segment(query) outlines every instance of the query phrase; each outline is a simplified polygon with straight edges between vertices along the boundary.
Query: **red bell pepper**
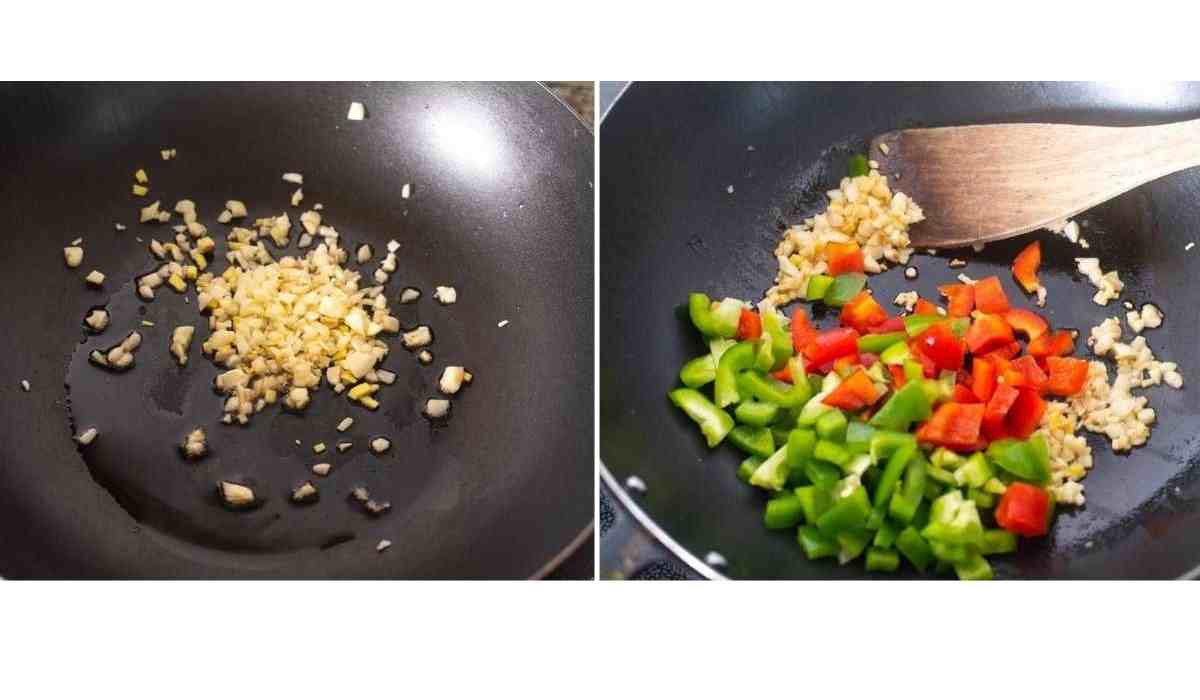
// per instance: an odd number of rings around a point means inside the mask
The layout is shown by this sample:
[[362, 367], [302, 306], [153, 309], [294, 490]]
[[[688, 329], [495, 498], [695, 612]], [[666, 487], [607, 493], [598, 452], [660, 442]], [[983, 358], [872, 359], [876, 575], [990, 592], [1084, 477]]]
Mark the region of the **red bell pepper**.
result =
[[1079, 393], [1087, 383], [1089, 370], [1089, 363], [1085, 360], [1079, 358], [1048, 356], [1046, 360], [1049, 376], [1045, 386], [1045, 391], [1050, 394], [1066, 397]]
[[793, 349], [795, 353], [801, 353], [816, 335], [816, 331], [811, 324], [807, 315], [803, 308], [797, 306], [793, 311], [790, 323], [790, 329], [793, 345]]
[[1057, 330], [1040, 336], [1029, 343], [1027, 350], [1029, 354], [1035, 357], [1062, 356], [1071, 354], [1074, 349], [1074, 339], [1069, 331], [1063, 330]]
[[1007, 346], [1015, 340], [1011, 326], [999, 315], [981, 314], [972, 323], [967, 332], [965, 337], [967, 345], [973, 355], [980, 355], [985, 354], [989, 351], [997, 348]]
[[983, 431], [989, 440], [997, 440], [1008, 436], [1005, 421], [1007, 415], [1019, 394], [1017, 389], [1006, 384], [998, 384], [991, 397], [987, 403], [983, 420]]
[[965, 404], [953, 402], [947, 402], [940, 405], [929, 419], [918, 428], [916, 435], [918, 441], [945, 447], [952, 450], [961, 451], [980, 449], [984, 443], [981, 439], [981, 428], [986, 406], [980, 403]]
[[794, 383], [790, 363], [782, 369], [771, 373], [772, 376], [781, 381], [789, 383]]
[[1015, 279], [1027, 293], [1034, 293], [1040, 285], [1037, 273], [1041, 260], [1040, 241], [1034, 241], [1021, 251], [1014, 260], [1012, 267], [1012, 272]]
[[1030, 340], [1034, 340], [1049, 331], [1049, 323], [1039, 315], [1029, 310], [1014, 307], [1004, 314], [1005, 320], [1018, 332], [1022, 333]]
[[826, 247], [826, 255], [828, 270], [827, 274], [834, 276], [850, 272], [857, 272], [861, 273], [865, 271], [862, 251], [856, 242], [848, 243], [829, 243]]
[[1005, 422], [1006, 431], [1009, 436], [1024, 439], [1028, 438], [1037, 428], [1046, 410], [1046, 404], [1035, 389], [1025, 387], [1017, 388], [1018, 395], [1008, 412]]
[[863, 290], [844, 305], [840, 315], [840, 321], [841, 325], [853, 328], [861, 333], [870, 332], [871, 328], [887, 321], [889, 316], [886, 311], [873, 297], [867, 290]]
[[761, 337], [762, 329], [762, 324], [761, 319], [757, 313], [746, 309], [741, 309], [736, 337], [740, 340], [753, 340]]
[[942, 309], [934, 303], [922, 298], [918, 298], [913, 311], [913, 315], [942, 315]]
[[1040, 393], [1044, 390], [1048, 378], [1046, 374], [1038, 364], [1035, 358], [1025, 355], [1011, 362], [1004, 370], [1002, 375], [1006, 383], [1015, 387], [1028, 387]]
[[818, 366], [847, 355], [857, 355], [857, 342], [860, 334], [852, 328], [838, 328], [817, 333], [812, 338], [803, 348], [803, 354], [810, 364]]
[[867, 406], [873, 405], [883, 393], [875, 385], [873, 381], [862, 368], [858, 368], [855, 372], [845, 379], [827, 396], [821, 402], [825, 404], [848, 411], [857, 411]]
[[857, 354], [838, 357], [832, 364], [832, 370], [840, 376], [846, 377], [853, 373], [855, 369], [862, 366], [861, 355]]
[[906, 331], [902, 317], [891, 317], [877, 326], [871, 327], [868, 331], [869, 334], [881, 334]]
[[947, 324], [939, 323], [930, 326], [915, 339], [914, 343], [920, 350], [921, 354], [933, 361], [937, 369], [942, 369], [956, 371], [962, 368], [965, 352], [965, 347], [963, 341], [957, 338], [949, 328]]
[[960, 283], [939, 286], [937, 291], [947, 298], [947, 311], [950, 316], [957, 317], [967, 317], [975, 307], [975, 293], [974, 286]]
[[1006, 360], [1010, 360], [1020, 354], [1021, 350], [1020, 342], [1014, 341], [1006, 345], [1001, 346], [984, 353], [983, 357], [994, 360], [999, 359]]
[[983, 403], [975, 394], [971, 388], [963, 384], [959, 383], [955, 385], [951, 400], [960, 403]]
[[1001, 285], [999, 278], [994, 275], [980, 280], [974, 286], [974, 296], [975, 308], [985, 313], [994, 314], [1002, 314], [1009, 311], [1010, 307], [1007, 297]]
[[990, 400], [996, 388], [996, 364], [986, 357], [975, 357], [972, 361], [971, 375], [972, 379], [972, 390], [979, 401], [986, 403]]
[[887, 365], [886, 367], [891, 375], [893, 382], [893, 388], [898, 389], [903, 387], [907, 381], [907, 378], [901, 365]]
[[1014, 482], [1008, 486], [995, 511], [996, 522], [1001, 528], [1019, 535], [1033, 537], [1045, 535], [1048, 531], [1050, 511], [1050, 498], [1048, 493], [1043, 489], [1024, 482]]

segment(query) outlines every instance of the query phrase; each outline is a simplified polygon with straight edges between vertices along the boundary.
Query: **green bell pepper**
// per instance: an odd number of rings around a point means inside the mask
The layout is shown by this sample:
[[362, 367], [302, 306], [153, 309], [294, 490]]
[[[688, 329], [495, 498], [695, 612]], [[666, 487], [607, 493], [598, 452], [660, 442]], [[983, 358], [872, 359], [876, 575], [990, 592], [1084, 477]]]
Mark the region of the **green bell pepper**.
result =
[[943, 447], [938, 447], [930, 454], [929, 459], [932, 466], [953, 471], [965, 459], [960, 455]]
[[738, 404], [734, 412], [735, 417], [739, 423], [757, 427], [769, 427], [777, 420], [780, 409], [777, 405], [751, 400], [746, 400]]
[[971, 554], [964, 561], [954, 564], [954, 569], [960, 580], [966, 580], [970, 581], [979, 580], [993, 580], [993, 571], [985, 558], [979, 554]]
[[906, 333], [902, 331], [894, 332], [862, 335], [857, 342], [859, 352], [864, 352], [873, 353], [879, 355], [894, 345], [899, 344], [903, 344], [907, 337]]
[[901, 530], [895, 524], [888, 520], [884, 520], [877, 529], [872, 543], [874, 547], [885, 549], [892, 549]]
[[910, 526], [900, 532], [896, 539], [896, 547], [913, 566], [920, 572], [924, 572], [934, 560], [934, 554], [930, 546], [914, 527]]
[[806, 476], [811, 483], [818, 488], [824, 490], [831, 490], [836, 486], [839, 479], [843, 477], [839, 468], [816, 459], [809, 459], [805, 461], [803, 469]]
[[822, 301], [834, 281], [834, 277], [824, 274], [816, 274], [810, 277], [806, 290], [805, 298], [808, 302]]
[[892, 497], [909, 463], [916, 454], [918, 448], [914, 440], [901, 446], [893, 451], [876, 486], [872, 504], [875, 511], [882, 517], [886, 512]]
[[889, 346], [880, 353], [880, 360], [883, 364], [892, 365], [902, 365], [907, 360], [912, 359], [911, 351], [906, 342], [900, 341]]
[[906, 359], [903, 364], [903, 371], [907, 382], [914, 383], [923, 382], [924, 378], [924, 369], [920, 362], [913, 359]]
[[901, 448], [908, 446], [916, 447], [916, 439], [912, 434], [882, 429], [876, 431], [869, 442], [869, 455], [873, 463], [878, 464]]
[[905, 316], [903, 320], [905, 326], [905, 330], [909, 337], [916, 337], [933, 325], [941, 323], [947, 324], [949, 329], [955, 336], [960, 338], [964, 336], [969, 326], [970, 320], [966, 318], [950, 318], [940, 315], [926, 314], [928, 315], [915, 315]]
[[814, 451], [813, 456], [819, 460], [840, 466], [851, 460], [852, 456], [844, 447], [836, 443], [822, 439], [818, 439]]
[[754, 342], [743, 341], [725, 351], [717, 365], [715, 377], [714, 397], [717, 405], [722, 408], [741, 401], [738, 386], [738, 377], [739, 373], [754, 366], [756, 349]]
[[745, 483], [749, 483], [751, 477], [754, 472], [762, 463], [763, 459], [752, 454], [741, 462], [736, 473], [737, 478]]
[[715, 380], [716, 372], [716, 366], [710, 353], [691, 360], [684, 364], [679, 373], [680, 381], [689, 388], [699, 388]]
[[774, 491], [780, 491], [787, 481], [790, 471], [786, 459], [787, 448], [785, 446], [780, 448], [770, 456], [764, 460], [751, 476], [750, 483], [755, 486]]
[[823, 301], [826, 305], [839, 308], [844, 305], [857, 295], [865, 288], [867, 280], [865, 274], [852, 272], [837, 275], [823, 297]]
[[789, 432], [787, 443], [787, 460], [790, 468], [794, 470], [802, 469], [806, 461], [812, 457], [817, 441], [816, 434], [811, 430], [797, 428]]
[[[737, 375], [736, 385], [739, 396], [744, 395], [784, 408], [793, 408], [802, 406], [811, 399], [810, 389], [807, 383], [791, 384], [751, 371], [742, 371]], [[718, 367], [717, 381], [720, 382], [721, 375]]]
[[746, 453], [768, 459], [776, 450], [774, 440], [771, 432], [768, 428], [745, 425], [736, 425], [728, 434], [728, 439], [732, 444]]
[[1016, 551], [1018, 540], [1016, 534], [1002, 529], [986, 529], [983, 534], [982, 542], [980, 546], [980, 552], [985, 555], [1011, 553]]
[[848, 164], [848, 173], [849, 177], [854, 177], [869, 175], [869, 165], [867, 157], [858, 153], [850, 157]]
[[785, 493], [768, 501], [765, 507], [763, 519], [764, 525], [769, 529], [781, 529], [788, 528], [798, 525], [804, 517], [801, 500], [794, 494]]
[[929, 479], [944, 486], [952, 486], [956, 487], [959, 485], [957, 481], [954, 473], [936, 466], [930, 465], [927, 472]]
[[912, 423], [925, 420], [931, 415], [932, 405], [929, 397], [919, 381], [911, 381], [893, 393], [869, 422], [873, 427], [907, 433]]
[[953, 544], [958, 544], [978, 547], [982, 543], [983, 527], [976, 506], [972, 501], [965, 499], [959, 490], [951, 490], [933, 502], [930, 512], [930, 520], [921, 533], [927, 540]]
[[888, 506], [888, 515], [901, 523], [906, 525], [914, 523], [924, 498], [928, 466], [927, 460], [918, 452], [910, 461], [904, 475], [904, 481], [903, 486], [894, 492]]
[[818, 528], [811, 524], [798, 528], [797, 539], [806, 556], [810, 560], [835, 556], [839, 553], [840, 547], [836, 540], [822, 534]]
[[987, 481], [995, 475], [987, 459], [982, 452], [975, 452], [968, 458], [955, 470], [954, 475], [958, 486], [964, 485], [978, 489], [982, 488]]
[[1043, 437], [1039, 435], [1035, 435], [1028, 440], [1019, 440], [1010, 438], [998, 440], [990, 444], [985, 455], [1002, 469], [1020, 479], [1034, 484], [1045, 485], [1050, 479], [1048, 450]]
[[978, 509], [990, 509], [996, 506], [996, 496], [981, 489], [969, 487], [966, 494], [967, 499], [974, 503]]
[[849, 477], [835, 487], [834, 501], [830, 508], [818, 518], [817, 525], [821, 532], [829, 536], [836, 536], [840, 533], [863, 528], [871, 511], [871, 507], [866, 490], [855, 477]]
[[793, 354], [792, 341], [787, 320], [777, 311], [764, 308], [760, 313], [762, 323], [763, 337], [770, 336], [772, 354], [774, 359], [774, 366], [769, 369], [781, 371]]
[[860, 556], [870, 544], [872, 539], [872, 534], [864, 529], [854, 529], [838, 533], [835, 537], [839, 545], [838, 562], [843, 565]]
[[738, 341], [727, 338], [713, 338], [709, 340], [710, 355], [712, 357], [714, 369], [718, 366], [721, 357], [725, 351], [736, 345]]
[[710, 299], [707, 295], [699, 293], [691, 293], [688, 299], [688, 305], [689, 315], [694, 326], [706, 337], [715, 337], [730, 338], [736, 335], [741, 312], [744, 307], [741, 301], [727, 298], [721, 301], [714, 307]]
[[867, 571], [874, 571], [891, 572], [896, 571], [899, 567], [899, 556], [897, 552], [893, 550], [883, 549], [873, 546], [867, 550], [865, 567]]
[[716, 406], [697, 390], [688, 388], [679, 388], [672, 391], [667, 394], [673, 404], [683, 410], [692, 420], [698, 424], [710, 448], [714, 447], [722, 441], [734, 427], [734, 420], [728, 413]]
[[816, 434], [823, 439], [838, 443], [845, 443], [846, 437], [848, 422], [843, 412], [835, 408], [821, 415], [815, 425]]
[[797, 487], [793, 492], [799, 501], [804, 520], [807, 524], [815, 526], [817, 521], [822, 514], [827, 511], [832, 504], [832, 497], [828, 491], [812, 485]]

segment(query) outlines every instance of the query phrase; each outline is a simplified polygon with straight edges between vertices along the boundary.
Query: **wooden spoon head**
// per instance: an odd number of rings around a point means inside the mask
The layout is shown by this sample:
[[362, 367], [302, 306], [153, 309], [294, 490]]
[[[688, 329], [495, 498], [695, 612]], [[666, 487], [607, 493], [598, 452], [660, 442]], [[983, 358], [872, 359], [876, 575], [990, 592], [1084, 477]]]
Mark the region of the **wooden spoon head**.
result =
[[1098, 177], [1100, 164], [1087, 161], [1100, 155], [1097, 141], [1111, 141], [1116, 130], [1066, 125], [1028, 124], [1004, 124], [894, 131], [882, 134], [871, 141], [870, 157], [878, 162], [880, 172], [888, 176], [892, 189], [906, 194], [922, 208], [926, 219], [910, 229], [912, 245], [924, 248], [951, 248], [1007, 238], [1029, 232], [1078, 213], [1128, 188], [1114, 179]]

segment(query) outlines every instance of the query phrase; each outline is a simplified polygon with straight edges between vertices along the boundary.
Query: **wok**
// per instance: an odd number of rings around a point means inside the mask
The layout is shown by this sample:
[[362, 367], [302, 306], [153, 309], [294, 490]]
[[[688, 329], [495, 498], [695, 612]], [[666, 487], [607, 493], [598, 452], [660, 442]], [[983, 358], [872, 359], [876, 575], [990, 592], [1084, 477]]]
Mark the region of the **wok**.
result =
[[[593, 139], [590, 131], [540, 85], [530, 84], [29, 84], [0, 86], [0, 213], [6, 223], [0, 303], [5, 311], [4, 415], [0, 427], [0, 575], [13, 578], [520, 578], [544, 575], [588, 537], [593, 508], [590, 395], [592, 344]], [[271, 406], [243, 428], [219, 425], [220, 401], [210, 387], [217, 370], [198, 350], [208, 328], [191, 303], [163, 286], [152, 304], [136, 299], [128, 282], [153, 267], [145, 243], [172, 238], [168, 227], [137, 224], [137, 209], [157, 198], [167, 207], [191, 197], [223, 252], [225, 227], [214, 220], [228, 198], [244, 200], [252, 219], [288, 211], [293, 221], [316, 202], [347, 244], [370, 243], [380, 258], [388, 239], [400, 241], [399, 266], [386, 292], [404, 327], [427, 323], [434, 328], [433, 365], [423, 366], [394, 339], [383, 366], [398, 373], [395, 385], [382, 389], [380, 411], [369, 412], [322, 388], [302, 417]], [[458, 397], [446, 425], [432, 425], [419, 412], [445, 364], [464, 364], [476, 378]], [[79, 349], [107, 348], [136, 328], [145, 337], [132, 371], [114, 375], [87, 365]], [[249, 514], [221, 509], [213, 484], [235, 476], [257, 483], [266, 503]], [[180, 370], [166, 352], [172, 327], [200, 322], [188, 365]], [[198, 424], [207, 431], [212, 454], [193, 464], [181, 459], [177, 447], [185, 432]], [[83, 334], [80, 321], [89, 308], [108, 303], [114, 321], [101, 336]], [[349, 495], [360, 484], [393, 506], [383, 517], [369, 518]], [[289, 503], [290, 489], [307, 478], [319, 484], [321, 499], [309, 508]], [[82, 236], [85, 261], [77, 271], [65, 268], [60, 247]], [[280, 180], [285, 170], [303, 173], [305, 200], [299, 209], [287, 205], [294, 186]], [[132, 173], [144, 166], [153, 192], [145, 200], [131, 196]], [[431, 300], [434, 285], [455, 285], [459, 303], [442, 307]], [[77, 450], [70, 435], [94, 424], [100, 433], [93, 445]], [[102, 291], [86, 289], [81, 276], [93, 268], [108, 275]], [[412, 285], [425, 292], [417, 305], [399, 306], [399, 288]], [[366, 444], [380, 434], [393, 440], [390, 452], [374, 456]], [[318, 480], [308, 469], [321, 460], [334, 463], [333, 474]], [[368, 119], [347, 121], [351, 101], [365, 103]], [[333, 428], [347, 414], [357, 421], [344, 435]], [[344, 455], [332, 448], [341, 439], [355, 443]], [[383, 554], [374, 551], [381, 538], [394, 542]], [[175, 160], [160, 160], [163, 148], [177, 149]], [[323, 456], [311, 451], [318, 440], [330, 446]], [[412, 198], [399, 196], [404, 183], [412, 183]]]
[[[1063, 83], [866, 84], [634, 84], [626, 90], [607, 113], [601, 126], [600, 447], [603, 481], [645, 529], [700, 575], [765, 579], [862, 577], [861, 567], [806, 561], [791, 531], [767, 532], [760, 523], [764, 496], [734, 478], [740, 458], [730, 446], [707, 451], [693, 425], [665, 399], [683, 363], [704, 349], [680, 308], [690, 291], [757, 300], [771, 283], [776, 267], [772, 252], [784, 227], [816, 212], [845, 171], [847, 159], [877, 133], [900, 128], [1004, 122], [1062, 122], [1118, 126], [1159, 123], [1200, 117], [1200, 84], [1122, 85]], [[1160, 387], [1146, 391], [1159, 417], [1148, 445], [1125, 456], [1114, 455], [1101, 437], [1084, 432], [1094, 451], [1095, 467], [1086, 479], [1086, 506], [1062, 509], [1049, 537], [1023, 543], [1017, 555], [994, 557], [997, 576], [1012, 578], [1157, 578], [1189, 576], [1200, 561], [1200, 518], [1197, 514], [1200, 394], [1186, 383], [1183, 392]], [[1097, 307], [1086, 282], [1074, 271], [1074, 256], [1098, 255], [1105, 270], [1117, 269], [1127, 286], [1121, 299], [1158, 304], [1166, 314], [1164, 327], [1144, 333], [1158, 358], [1178, 361], [1187, 379], [1194, 371], [1200, 324], [1200, 250], [1184, 251], [1200, 227], [1200, 171], [1192, 169], [1153, 182], [1080, 215], [1093, 248], [1085, 254], [1061, 237], [1037, 233], [1043, 244], [1042, 280], [1050, 292], [1045, 314], [1054, 327], [1090, 328], [1106, 316], [1125, 315], [1122, 306]], [[909, 283], [896, 268], [869, 281], [881, 301], [909, 288], [936, 299], [936, 285], [955, 278], [946, 261], [959, 250], [914, 257], [921, 277]], [[1021, 299], [1007, 270], [1015, 253], [1031, 239], [1022, 237], [962, 255], [971, 263], [963, 272], [975, 278], [998, 274], [1012, 299]], [[715, 571], [701, 561], [708, 550], [722, 553], [729, 566]], [[626, 492], [622, 484], [633, 474], [645, 481], [646, 493]], [[602, 558], [602, 570], [620, 569], [621, 563]], [[604, 551], [622, 551], [621, 543], [605, 543]]]

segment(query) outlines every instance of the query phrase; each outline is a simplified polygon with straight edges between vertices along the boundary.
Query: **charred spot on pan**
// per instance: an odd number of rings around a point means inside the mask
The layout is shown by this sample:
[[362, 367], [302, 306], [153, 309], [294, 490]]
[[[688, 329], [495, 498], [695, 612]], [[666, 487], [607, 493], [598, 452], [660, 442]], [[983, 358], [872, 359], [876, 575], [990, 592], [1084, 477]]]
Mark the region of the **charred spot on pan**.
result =
[[347, 543], [354, 541], [357, 537], [352, 533], [347, 532], [334, 534], [319, 546], [321, 551], [326, 551]]

